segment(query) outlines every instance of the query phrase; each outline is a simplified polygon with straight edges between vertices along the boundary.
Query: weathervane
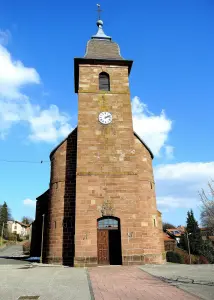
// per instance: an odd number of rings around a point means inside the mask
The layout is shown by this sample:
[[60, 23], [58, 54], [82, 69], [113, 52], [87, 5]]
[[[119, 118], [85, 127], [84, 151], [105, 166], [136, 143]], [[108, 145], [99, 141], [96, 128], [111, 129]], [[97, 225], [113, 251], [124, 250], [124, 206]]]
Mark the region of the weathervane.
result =
[[111, 37], [106, 35], [103, 30], [103, 21], [101, 19], [101, 13], [102, 11], [100, 7], [102, 5], [98, 4], [97, 5], [98, 19], [96, 23], [96, 24], [98, 28], [97, 34], [92, 36], [92, 39], [100, 39], [111, 40]]
[[102, 11], [100, 7], [100, 4], [97, 4], [97, 6], [98, 10], [97, 8], [98, 16], [98, 20], [102, 19], [101, 18], [101, 13]]

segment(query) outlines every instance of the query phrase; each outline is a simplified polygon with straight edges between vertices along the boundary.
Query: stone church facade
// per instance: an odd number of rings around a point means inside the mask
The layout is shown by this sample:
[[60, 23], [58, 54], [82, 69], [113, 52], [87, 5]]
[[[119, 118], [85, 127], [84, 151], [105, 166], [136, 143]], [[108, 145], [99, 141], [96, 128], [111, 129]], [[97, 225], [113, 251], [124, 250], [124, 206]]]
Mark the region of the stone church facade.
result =
[[41, 207], [40, 202], [44, 202], [45, 211], [37, 211], [34, 229], [36, 235], [41, 237], [41, 214], [45, 214], [43, 231], [42, 258], [44, 263], [56, 263], [74, 266], [94, 266], [106, 264], [121, 264], [125, 265], [149, 263], [155, 263], [160, 264], [165, 262], [165, 257], [161, 215], [156, 205], [155, 187], [152, 164], [153, 154], [144, 142], [133, 130], [130, 93], [129, 86], [129, 76], [133, 61], [126, 60], [121, 56], [119, 46], [108, 36], [103, 31], [103, 23], [100, 19], [97, 23], [98, 31], [87, 44], [85, 57], [74, 59], [75, 91], [78, 95], [78, 126], [50, 153], [51, 167], [50, 189], [38, 198], [36, 206]]

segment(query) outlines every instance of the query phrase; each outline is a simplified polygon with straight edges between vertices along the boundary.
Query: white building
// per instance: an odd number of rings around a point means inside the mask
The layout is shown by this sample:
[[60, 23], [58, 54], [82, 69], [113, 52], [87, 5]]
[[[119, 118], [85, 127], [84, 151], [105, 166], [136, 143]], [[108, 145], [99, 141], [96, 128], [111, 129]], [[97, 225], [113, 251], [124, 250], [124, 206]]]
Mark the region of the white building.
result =
[[8, 221], [7, 223], [8, 227], [8, 231], [11, 233], [14, 233], [19, 234], [20, 237], [24, 237], [30, 234], [30, 225], [22, 223], [23, 222], [15, 221]]

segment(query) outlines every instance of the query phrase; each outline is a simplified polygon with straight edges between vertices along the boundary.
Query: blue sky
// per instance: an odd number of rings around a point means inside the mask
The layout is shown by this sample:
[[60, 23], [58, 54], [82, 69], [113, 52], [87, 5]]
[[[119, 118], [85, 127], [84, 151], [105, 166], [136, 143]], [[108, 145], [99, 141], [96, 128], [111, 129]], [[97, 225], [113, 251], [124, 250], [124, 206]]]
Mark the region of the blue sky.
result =
[[[187, 210], [192, 208], [199, 221], [199, 204], [198, 190], [206, 185], [208, 180], [214, 177], [214, 168], [212, 131], [214, 103], [214, 4], [212, 0], [148, 1], [101, 1], [105, 33], [118, 43], [123, 57], [134, 61], [130, 79], [134, 129], [146, 142], [155, 154], [154, 169], [158, 207], [163, 214], [163, 220], [171, 222], [176, 225], [185, 224]], [[73, 57], [83, 57], [87, 42], [96, 31], [96, 1], [21, 1], [3, 0], [1, 4], [0, 17], [0, 169], [1, 194], [0, 203], [7, 202], [15, 219], [19, 219], [24, 215], [35, 217], [35, 198], [48, 188], [50, 172], [49, 153], [77, 123], [77, 97], [74, 93]], [[14, 161], [30, 161], [35, 162], [46, 161], [42, 164], [34, 163], [3, 162], [3, 160]]]

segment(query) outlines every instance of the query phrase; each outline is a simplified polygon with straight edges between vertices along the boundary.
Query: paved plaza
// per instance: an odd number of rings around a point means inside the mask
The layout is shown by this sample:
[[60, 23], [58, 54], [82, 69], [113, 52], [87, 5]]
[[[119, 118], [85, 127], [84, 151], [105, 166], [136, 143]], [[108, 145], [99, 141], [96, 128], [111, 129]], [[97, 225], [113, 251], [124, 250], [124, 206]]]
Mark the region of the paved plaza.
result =
[[107, 267], [100, 267], [94, 268], [89, 269], [95, 299], [114, 300], [129, 300], [127, 299], [135, 300], [139, 299], [148, 300], [172, 300], [179, 299], [192, 300], [201, 299], [197, 297], [189, 294], [185, 292], [144, 272], [135, 266], [111, 266]]
[[[214, 265], [199, 265], [193, 266], [172, 264], [168, 264], [160, 266], [149, 265], [139, 266], [107, 266], [91, 268], [74, 268], [61, 266], [45, 265], [35, 263], [31, 263], [18, 259], [22, 255], [21, 246], [12, 246], [0, 252], [0, 300], [16, 300], [22, 296], [38, 296], [40, 300], [90, 300], [124, 300], [128, 299], [133, 300], [142, 299], [147, 300], [175, 300], [179, 299], [190, 300], [199, 299], [214, 300], [214, 286], [211, 285], [212, 281]], [[194, 279], [196, 283], [192, 283]]]

